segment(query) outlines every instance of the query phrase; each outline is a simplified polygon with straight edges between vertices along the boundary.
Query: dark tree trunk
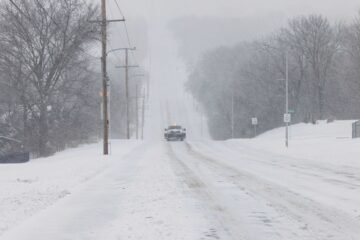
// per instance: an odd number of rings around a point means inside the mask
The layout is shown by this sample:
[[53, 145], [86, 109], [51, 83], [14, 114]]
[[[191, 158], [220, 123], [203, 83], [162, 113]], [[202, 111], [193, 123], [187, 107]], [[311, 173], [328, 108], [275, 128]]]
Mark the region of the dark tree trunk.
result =
[[50, 149], [48, 149], [48, 119], [46, 106], [41, 106], [39, 120], [39, 141], [38, 139], [39, 147], [39, 154], [41, 157], [45, 157], [51, 154]]

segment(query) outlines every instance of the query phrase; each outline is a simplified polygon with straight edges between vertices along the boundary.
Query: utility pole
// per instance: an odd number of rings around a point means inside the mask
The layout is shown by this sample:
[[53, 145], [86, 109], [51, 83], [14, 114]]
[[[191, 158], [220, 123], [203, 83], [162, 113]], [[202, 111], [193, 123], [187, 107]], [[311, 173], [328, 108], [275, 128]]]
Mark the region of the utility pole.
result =
[[136, 48], [121, 48], [116, 50], [125, 50], [125, 66], [118, 66], [115, 68], [125, 68], [125, 82], [126, 100], [126, 135], [127, 139], [130, 139], [130, 126], [129, 101], [129, 68], [132, 67], [139, 67], [138, 65], [130, 66], [129, 67], [129, 62], [128, 51], [131, 50], [136, 50]]
[[128, 78], [128, 48], [126, 48], [125, 51], [125, 81], [126, 99], [126, 131], [127, 139], [130, 139], [130, 124], [129, 107], [129, 95]]
[[[139, 122], [139, 98], [143, 98], [139, 96], [139, 83], [140, 82], [136, 81], [136, 98], [135, 96], [136, 100], [135, 99], [136, 103], [136, 110], [135, 108], [136, 112], [136, 139], [139, 139], [139, 133], [140, 129]], [[132, 76], [130, 77], [143, 77], [146, 75], [144, 74], [136, 74]]]
[[102, 0], [101, 3], [101, 10], [102, 20], [101, 24], [102, 46], [102, 55], [101, 59], [102, 65], [102, 86], [103, 108], [103, 113], [102, 111], [103, 117], [103, 153], [104, 155], [108, 155], [108, 145], [109, 129], [108, 108], [108, 97], [107, 88], [108, 84], [107, 77], [106, 53], [107, 45], [107, 31], [106, 10], [106, 0]]
[[[286, 53], [286, 87], [286, 104], [285, 109], [286, 115], [289, 115], [289, 82], [288, 84], [289, 78], [289, 69], [288, 50]], [[289, 121], [284, 121], [286, 122], [285, 135], [285, 144], [288, 149], [289, 143]]]
[[231, 137], [233, 140], [234, 136], [234, 91], [232, 91], [231, 102]]
[[136, 107], [135, 105], [136, 111], [136, 139], [140, 138], [139, 137], [139, 116], [138, 111], [139, 113], [139, 109], [138, 105], [139, 107], [138, 101], [139, 103], [138, 94], [138, 84], [136, 84], [136, 97], [135, 95], [136, 101]]
[[[102, 93], [101, 91], [102, 99], [102, 111], [101, 111], [103, 119], [103, 155], [109, 155], [109, 150], [108, 146], [109, 142], [109, 122], [108, 99], [108, 83], [109, 81], [107, 75], [107, 64], [106, 60], [107, 56], [107, 23], [112, 22], [122, 22], [126, 19], [121, 19], [107, 20], [106, 9], [106, 0], [101, 0], [101, 20], [94, 20], [88, 21], [94, 23], [101, 23], [101, 32], [102, 52], [101, 61], [102, 83]], [[25, 14], [21, 10], [15, 3], [13, 0], [10, 0], [10, 2], [21, 14]], [[55, 25], [58, 23], [53, 21]]]
[[291, 122], [291, 115], [289, 109], [289, 52], [290, 51], [286, 50], [285, 57], [285, 79], [280, 79], [278, 80], [283, 81], [285, 80], [285, 109], [284, 118], [283, 120], [285, 124], [285, 145], [287, 149], [289, 146], [289, 126]]
[[147, 99], [149, 99], [150, 91], [150, 77], [148, 77], [147, 80], [147, 92], [146, 94], [147, 96], [146, 95]]
[[200, 134], [202, 140], [203, 138], [203, 112], [201, 109], [200, 114]]
[[141, 125], [142, 123], [141, 137], [142, 141], [144, 138], [144, 129], [145, 121], [144, 123], [145, 119], [145, 89], [143, 90], [142, 99], [142, 118]]
[[109, 80], [107, 74], [107, 22], [116, 22], [125, 21], [125, 19], [121, 19], [107, 20], [106, 9], [106, 0], [101, 0], [101, 20], [94, 20], [89, 22], [101, 23], [101, 30], [102, 52], [101, 60], [102, 82], [102, 104], [103, 126], [103, 154], [108, 156], [109, 152], [109, 122], [108, 99], [108, 86]]

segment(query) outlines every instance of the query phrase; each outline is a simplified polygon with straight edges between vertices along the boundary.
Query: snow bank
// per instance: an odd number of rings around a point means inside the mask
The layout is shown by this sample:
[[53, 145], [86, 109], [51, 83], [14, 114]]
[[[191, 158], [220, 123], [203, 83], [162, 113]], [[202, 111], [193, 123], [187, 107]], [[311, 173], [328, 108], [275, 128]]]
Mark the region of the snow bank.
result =
[[90, 180], [101, 174], [112, 165], [114, 161], [118, 160], [132, 149], [139, 144], [138, 142], [116, 141], [112, 141], [112, 148], [113, 152], [111, 156], [105, 157], [101, 154], [102, 147], [101, 143], [83, 146], [75, 149], [70, 149], [47, 158], [34, 159], [28, 163], [22, 164], [6, 165], [0, 164], [0, 236], [8, 230], [16, 226], [23, 221], [72, 193], [79, 185], [83, 185]]
[[261, 135], [254, 139], [248, 140], [238, 139], [225, 141], [224, 143], [227, 147], [236, 149], [240, 145], [256, 151], [267, 152], [270, 154], [278, 154], [282, 157], [286, 157], [289, 159], [300, 159], [307, 162], [332, 165], [337, 166], [346, 166], [350, 167], [357, 166], [360, 168], [360, 161], [358, 160], [360, 156], [360, 139], [351, 139], [351, 126], [354, 121], [348, 120], [344, 121], [338, 121], [331, 123], [327, 123], [321, 120], [317, 125], [303, 123], [290, 126], [289, 133], [289, 148], [285, 148], [285, 131], [284, 127], [272, 130]]
[[[359, 191], [360, 175], [360, 139], [351, 139], [351, 121], [338, 121], [330, 124], [323, 122], [316, 125], [306, 124], [298, 124], [291, 127], [289, 148], [285, 148], [285, 129], [281, 128], [270, 131], [254, 139], [239, 139], [224, 141], [190, 142], [191, 149], [214, 162], [219, 162], [218, 166], [224, 166], [228, 169], [235, 169], [231, 176], [239, 176], [239, 182], [255, 196], [261, 196], [273, 206], [288, 210], [296, 215], [301, 217], [306, 226], [304, 233], [310, 234], [306, 236], [296, 235], [301, 239], [328, 239], [330, 235], [335, 239], [357, 239], [360, 233], [359, 228], [360, 211], [359, 207], [360, 197]], [[287, 230], [292, 228], [289, 220]], [[328, 234], [320, 238], [321, 232]], [[317, 230], [307, 230], [313, 228]]]
[[[355, 120], [348, 120], [346, 121], [339, 121], [328, 123], [325, 121], [319, 121], [318, 124], [308, 124], [302, 123], [294, 125], [289, 127], [289, 135], [291, 139], [313, 139], [318, 138], [316, 139], [323, 138], [351, 138], [352, 129], [351, 131], [352, 124]], [[284, 126], [267, 132], [257, 137], [260, 139], [271, 139], [271, 140], [285, 137], [285, 131]]]

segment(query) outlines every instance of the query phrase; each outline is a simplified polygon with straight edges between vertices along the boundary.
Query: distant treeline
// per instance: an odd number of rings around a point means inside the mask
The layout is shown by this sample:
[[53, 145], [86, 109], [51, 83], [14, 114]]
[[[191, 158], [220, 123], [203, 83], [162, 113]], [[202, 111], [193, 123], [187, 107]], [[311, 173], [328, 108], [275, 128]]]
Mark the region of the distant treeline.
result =
[[313, 123], [321, 119], [350, 119], [360, 118], [360, 13], [350, 24], [331, 24], [325, 16], [313, 15], [298, 17], [289, 21], [288, 25], [269, 36], [258, 41], [241, 43], [233, 47], [220, 47], [205, 53], [195, 67], [190, 76], [187, 87], [203, 107], [208, 119], [211, 135], [216, 139], [227, 139], [233, 136], [242, 138], [253, 136], [251, 117], [257, 117], [259, 121], [258, 133], [283, 125], [283, 115], [285, 111], [285, 98], [286, 56], [288, 56], [289, 70], [289, 109], [292, 111], [292, 123], [304, 122]]

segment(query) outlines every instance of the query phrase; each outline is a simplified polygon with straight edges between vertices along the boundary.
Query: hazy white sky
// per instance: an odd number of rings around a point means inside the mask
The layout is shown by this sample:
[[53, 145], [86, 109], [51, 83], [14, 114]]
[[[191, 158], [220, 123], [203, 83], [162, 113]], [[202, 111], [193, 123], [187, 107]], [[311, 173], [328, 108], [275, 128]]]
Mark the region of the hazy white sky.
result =
[[[126, 18], [133, 44], [139, 48], [136, 52], [140, 59], [147, 54], [147, 46], [149, 46], [149, 34], [154, 36], [154, 30], [160, 22], [163, 26], [171, 20], [184, 16], [211, 17], [222, 19], [229, 17], [235, 19], [233, 23], [239, 29], [235, 29], [239, 34], [246, 35], [241, 38], [235, 36], [230, 36], [234, 41], [228, 42], [231, 46], [235, 41], [246, 40], [250, 40], [255, 36], [263, 36], [272, 31], [286, 24], [287, 20], [300, 15], [313, 13], [322, 14], [333, 20], [342, 20], [353, 19], [357, 14], [360, 9], [360, 0], [112, 0], [107, 0], [109, 18], [120, 18], [120, 14], [115, 4], [115, 1], [119, 3], [120, 7]], [[110, 48], [122, 47], [127, 45], [125, 38], [125, 33], [119, 23], [111, 25], [112, 33], [110, 39], [111, 44]], [[191, 39], [202, 41], [204, 40], [198, 37], [210, 35], [195, 32]], [[217, 43], [208, 43], [212, 46], [218, 44], [225, 45], [224, 40]], [[218, 33], [224, 35], [225, 33], [217, 31], [214, 27], [214, 36]], [[199, 31], [204, 29], [197, 23], [193, 24], [198, 27]], [[158, 38], [158, 42], [162, 42], [167, 41], [163, 38]], [[100, 4], [101, 0], [88, 0]], [[182, 40], [181, 36], [177, 40], [180, 44]], [[193, 48], [200, 48], [195, 43]], [[203, 53], [203, 48], [198, 51]], [[228, 30], [232, 33], [234, 29]]]
[[[287, 17], [291, 17], [295, 15], [310, 13], [320, 13], [328, 16], [332, 18], [346, 18], [355, 15], [360, 7], [360, 0], [118, 0], [126, 15], [131, 16], [151, 16], [155, 15], [165, 16], [168, 18], [176, 17], [185, 15], [212, 16], [251, 17], [258, 15], [261, 16], [277, 13], [282, 14]], [[108, 0], [110, 4], [116, 0]]]

